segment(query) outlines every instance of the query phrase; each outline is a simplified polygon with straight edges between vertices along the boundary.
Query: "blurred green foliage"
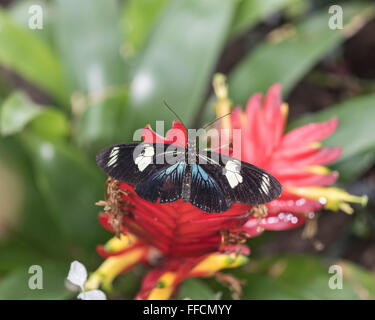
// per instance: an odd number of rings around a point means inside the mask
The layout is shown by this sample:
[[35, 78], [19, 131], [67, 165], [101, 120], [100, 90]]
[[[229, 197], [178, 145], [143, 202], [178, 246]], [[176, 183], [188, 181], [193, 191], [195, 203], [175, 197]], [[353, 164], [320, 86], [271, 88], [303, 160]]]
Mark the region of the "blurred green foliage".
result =
[[[1, 232], [0, 237], [0, 299], [57, 299], [73, 297], [63, 285], [71, 260], [77, 259], [85, 263], [89, 270], [97, 266], [100, 260], [95, 253], [96, 244], [103, 243], [108, 236], [97, 223], [98, 208], [93, 203], [103, 198], [105, 177], [95, 165], [94, 155], [102, 146], [131, 140], [134, 130], [161, 119], [171, 121], [174, 117], [161, 106], [162, 99], [166, 99], [189, 125], [198, 119], [200, 126], [212, 112], [210, 90], [212, 75], [224, 50], [260, 22], [274, 19], [276, 13], [283, 15], [287, 23], [259, 41], [258, 45], [240, 59], [228, 74], [230, 95], [235, 103], [244, 104], [249, 96], [257, 91], [265, 92], [272, 83], [282, 82], [285, 98], [314, 65], [356, 32], [374, 13], [375, 7], [371, 2], [346, 1], [344, 5], [345, 31], [327, 29], [327, 6], [317, 8], [309, 0], [182, 0], [178, 1], [160, 0], [79, 0], [40, 1], [14, 1], [9, 7], [0, 9], [0, 64], [2, 72], [0, 82], [0, 166], [16, 171], [21, 183], [22, 206], [16, 225], [7, 225], [6, 211], [0, 215]], [[248, 283], [244, 287], [244, 299], [313, 299], [360, 298], [353, 283], [363, 286], [371, 295], [375, 295], [375, 281], [368, 271], [347, 262], [343, 262], [353, 278], [340, 294], [327, 288], [328, 275], [326, 265], [318, 257], [284, 257], [285, 270], [276, 278], [269, 273], [270, 268], [281, 261], [278, 257], [262, 262], [251, 272], [245, 267], [234, 272]], [[335, 165], [342, 173], [342, 182], [349, 183], [373, 164], [375, 159], [374, 112], [375, 96], [371, 94], [345, 101], [327, 110], [303, 117], [291, 125], [338, 116], [341, 124], [337, 132], [326, 143], [345, 147], [343, 157]], [[192, 279], [182, 285], [179, 298], [218, 299], [217, 290], [227, 290], [210, 281]], [[34, 293], [27, 288], [28, 269], [33, 263], [45, 267], [45, 291]], [[43, 30], [28, 29], [29, 8], [31, 4], [40, 4], [44, 10]], [[124, 287], [123, 295], [128, 297], [136, 288], [134, 284]], [[8, 181], [2, 181], [3, 189]]]

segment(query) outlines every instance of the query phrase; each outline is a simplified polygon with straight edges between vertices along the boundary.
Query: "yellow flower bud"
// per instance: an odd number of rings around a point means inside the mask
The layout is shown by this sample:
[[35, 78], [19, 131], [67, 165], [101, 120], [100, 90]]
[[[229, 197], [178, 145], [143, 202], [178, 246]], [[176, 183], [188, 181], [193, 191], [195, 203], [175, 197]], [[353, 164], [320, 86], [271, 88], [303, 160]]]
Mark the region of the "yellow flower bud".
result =
[[193, 268], [191, 272], [192, 274], [197, 273], [201, 273], [212, 274], [222, 269], [227, 268], [232, 268], [240, 266], [244, 264], [248, 261], [248, 257], [244, 255], [239, 255], [235, 253], [228, 254], [220, 253], [215, 253], [210, 255], [204, 259]]
[[357, 203], [366, 206], [368, 199], [367, 195], [360, 196], [356, 196], [352, 195], [345, 191], [341, 189], [333, 187], [290, 187], [286, 189], [292, 193], [296, 194], [300, 196], [319, 201], [325, 208], [336, 211], [340, 209], [345, 212], [349, 214], [353, 213], [353, 208], [346, 202]]
[[122, 234], [121, 233], [120, 238], [116, 237], [111, 238], [105, 245], [105, 250], [108, 252], [117, 252], [125, 249], [131, 246], [138, 239], [133, 235], [129, 233], [127, 234]]
[[142, 258], [145, 252], [146, 248], [144, 247], [139, 247], [132, 250], [128, 251], [123, 254], [117, 256], [113, 256], [106, 259], [96, 271], [90, 275], [89, 279], [85, 283], [85, 290], [91, 290], [99, 288], [100, 285], [107, 291], [111, 290], [112, 280], [118, 275], [126, 268], [135, 264]]
[[156, 286], [151, 292], [148, 297], [149, 300], [164, 300], [168, 299], [173, 292], [174, 289], [173, 284], [176, 278], [176, 273], [172, 272], [166, 272], [159, 278]]

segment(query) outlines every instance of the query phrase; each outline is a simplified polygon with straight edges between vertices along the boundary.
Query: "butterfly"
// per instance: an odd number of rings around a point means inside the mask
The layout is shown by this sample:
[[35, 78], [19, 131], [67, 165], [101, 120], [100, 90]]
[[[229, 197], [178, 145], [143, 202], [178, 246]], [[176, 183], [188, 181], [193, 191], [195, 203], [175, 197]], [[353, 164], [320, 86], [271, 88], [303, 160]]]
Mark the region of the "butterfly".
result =
[[210, 151], [203, 151], [197, 150], [196, 143], [188, 140], [185, 147], [172, 144], [160, 143], [125, 143], [112, 145], [99, 152], [96, 157], [97, 164], [108, 176], [125, 183], [133, 185], [137, 195], [143, 199], [153, 203], [159, 199], [160, 203], [170, 203], [181, 199], [208, 213], [218, 213], [226, 211], [232, 207], [233, 203], [239, 203], [257, 205], [272, 201], [281, 194], [282, 186], [271, 174], [256, 166], [223, 154]]

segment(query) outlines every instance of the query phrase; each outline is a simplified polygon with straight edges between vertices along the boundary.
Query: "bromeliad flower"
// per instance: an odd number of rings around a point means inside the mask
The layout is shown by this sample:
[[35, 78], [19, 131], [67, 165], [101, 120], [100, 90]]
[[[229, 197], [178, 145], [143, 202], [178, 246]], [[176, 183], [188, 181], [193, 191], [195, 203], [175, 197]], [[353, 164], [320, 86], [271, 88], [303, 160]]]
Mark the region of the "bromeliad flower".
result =
[[[243, 227], [249, 236], [257, 236], [265, 230], [283, 230], [296, 227], [314, 217], [314, 212], [324, 208], [332, 210], [340, 210], [351, 214], [353, 210], [347, 202], [361, 203], [364, 207], [367, 202], [367, 196], [357, 197], [349, 194], [343, 190], [328, 186], [333, 184], [338, 178], [338, 171], [331, 172], [328, 168], [323, 166], [336, 160], [341, 156], [342, 147], [327, 148], [322, 146], [320, 141], [331, 135], [337, 127], [339, 119], [335, 118], [322, 123], [311, 123], [284, 134], [285, 125], [289, 106], [281, 101], [281, 84], [275, 84], [269, 90], [263, 102], [261, 93], [255, 94], [248, 100], [245, 112], [239, 107], [234, 108], [230, 117], [224, 118], [221, 122], [221, 128], [230, 129], [240, 129], [241, 135], [241, 150], [242, 160], [252, 163], [266, 170], [279, 180], [283, 187], [282, 195], [277, 199], [267, 204], [267, 217], [260, 218], [256, 215], [252, 215]], [[225, 78], [218, 74], [213, 84], [218, 97], [216, 108], [219, 117], [230, 112], [230, 102], [227, 97]]]
[[[332, 134], [337, 125], [337, 118], [321, 124], [311, 124], [294, 130], [283, 135], [288, 107], [281, 102], [281, 85], [274, 85], [269, 91], [263, 103], [260, 93], [251, 97], [244, 114], [239, 107], [234, 109], [230, 117], [224, 117], [221, 121], [220, 128], [229, 129], [241, 129], [241, 160], [252, 163], [268, 171], [283, 184], [283, 192], [281, 197], [263, 206], [253, 206], [235, 203], [230, 210], [217, 214], [209, 214], [182, 200], [164, 204], [148, 202], [139, 197], [132, 186], [109, 178], [108, 185], [107, 200], [97, 202], [104, 207], [104, 212], [99, 215], [100, 222], [108, 230], [118, 235], [103, 246], [97, 246], [98, 253], [106, 259], [103, 263], [89, 278], [85, 285], [85, 290], [93, 290], [102, 287], [108, 291], [115, 277], [141, 263], [151, 268], [144, 278], [136, 299], [168, 299], [183, 280], [191, 277], [216, 276], [219, 280], [234, 284], [233, 278], [218, 273], [221, 269], [237, 267], [247, 262], [250, 251], [244, 244], [247, 238], [259, 235], [265, 230], [285, 230], [302, 225], [311, 218], [312, 213], [324, 207], [328, 209], [350, 211], [348, 202], [359, 202], [365, 205], [366, 197], [357, 197], [349, 195], [345, 191], [330, 187], [338, 177], [337, 172], [330, 172], [323, 165], [333, 161], [340, 156], [341, 148], [323, 148], [319, 141]], [[181, 123], [175, 121], [171, 130], [167, 133], [165, 138], [158, 135], [148, 126], [144, 129], [144, 141], [186, 145], [186, 139], [173, 139], [175, 130], [185, 130]], [[213, 83], [218, 100], [216, 108], [219, 117], [230, 111], [230, 101], [227, 96], [227, 89], [223, 78], [218, 76]]]

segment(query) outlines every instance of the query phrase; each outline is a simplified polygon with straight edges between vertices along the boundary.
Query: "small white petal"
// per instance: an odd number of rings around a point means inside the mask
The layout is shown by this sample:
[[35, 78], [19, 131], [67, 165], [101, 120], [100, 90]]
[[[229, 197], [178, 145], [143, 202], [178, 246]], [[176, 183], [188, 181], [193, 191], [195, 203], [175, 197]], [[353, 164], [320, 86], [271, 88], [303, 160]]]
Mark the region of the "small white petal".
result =
[[83, 291], [83, 286], [85, 282], [87, 279], [87, 271], [84, 265], [78, 261], [73, 261], [71, 264], [69, 272], [67, 279], [69, 281], [75, 285], [80, 287]]
[[78, 295], [77, 298], [81, 300], [107, 300], [106, 296], [104, 292], [100, 290], [91, 290], [89, 291], [83, 292]]
[[65, 279], [64, 284], [66, 289], [68, 289], [69, 291], [78, 292], [76, 291], [80, 292], [81, 291], [81, 287], [78, 287], [80, 286], [74, 284], [67, 279]]

